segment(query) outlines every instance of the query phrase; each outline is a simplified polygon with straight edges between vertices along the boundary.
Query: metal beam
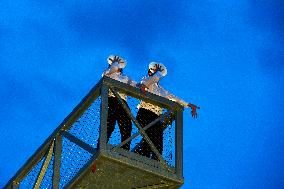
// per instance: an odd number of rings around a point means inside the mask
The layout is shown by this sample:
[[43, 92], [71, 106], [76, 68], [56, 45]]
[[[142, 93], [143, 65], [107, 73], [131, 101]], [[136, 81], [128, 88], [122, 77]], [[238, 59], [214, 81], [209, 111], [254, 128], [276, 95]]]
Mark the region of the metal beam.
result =
[[149, 185], [140, 187], [136, 187], [132, 189], [168, 189], [174, 184], [164, 183], [159, 183], [161, 184]]
[[64, 120], [62, 124], [61, 124], [62, 126], [60, 130], [68, 130], [79, 117], [87, 110], [94, 101], [98, 98], [100, 94], [100, 89], [103, 81], [103, 77], [91, 90], [81, 101], [73, 110]]
[[[46, 141], [34, 154], [34, 155], [30, 157], [23, 167], [17, 172], [16, 176], [12, 178], [9, 182], [4, 188], [9, 188], [9, 184], [10, 186], [13, 182], [20, 183], [20, 182], [29, 172], [44, 156], [46, 153], [52, 142], [53, 141]], [[13, 180], [14, 178], [14, 181], [10, 181]]]
[[53, 189], [57, 189], [59, 188], [60, 180], [60, 168], [61, 162], [62, 146], [62, 137], [63, 136], [59, 135], [55, 138], [55, 144], [53, 154], [54, 152], [54, 158], [53, 171], [52, 186]]
[[[3, 188], [12, 188], [14, 183], [20, 183], [21, 181], [44, 156], [54, 139], [61, 131], [68, 130], [73, 124], [101, 93], [100, 89], [102, 85], [107, 86], [114, 86], [119, 89], [119, 92], [122, 92], [128, 95], [151, 103], [168, 109], [182, 112], [184, 108], [177, 103], [162, 97], [147, 92], [146, 95], [142, 94], [139, 89], [107, 77], [103, 77], [91, 90], [73, 110], [64, 120], [54, 131], [28, 160], [17, 172], [14, 177], [12, 177], [9, 181]], [[106, 108], [100, 111], [104, 111], [108, 110]], [[108, 107], [105, 104], [104, 107]], [[105, 112], [106, 116], [108, 114]], [[105, 95], [106, 100], [107, 96]], [[102, 119], [106, 119], [106, 117]], [[104, 128], [106, 129], [106, 125]], [[103, 144], [101, 141], [101, 145]]]
[[99, 150], [106, 150], [107, 146], [107, 126], [108, 108], [108, 100], [109, 88], [107, 85], [103, 85], [101, 88], [101, 100], [100, 123], [99, 143]]
[[73, 135], [66, 131], [64, 131], [63, 133], [62, 131], [62, 136], [63, 136], [69, 140], [82, 148], [92, 154], [94, 154], [98, 151], [97, 150], [88, 144], [79, 139]]
[[175, 147], [175, 160], [176, 174], [179, 176], [177, 177], [183, 178], [183, 112], [179, 111], [177, 111], [176, 114], [175, 139], [176, 140]]
[[[126, 157], [128, 158], [126, 159], [135, 160], [133, 161], [137, 162], [143, 163], [144, 166], [140, 166], [139, 168], [144, 167], [146, 169], [145, 165], [153, 167], [161, 172], [165, 173], [165, 170], [163, 169], [158, 161], [151, 159], [145, 156], [142, 156], [133, 152], [128, 151], [122, 148], [120, 148], [115, 151], [115, 152], [119, 154], [119, 155], [115, 157], [121, 157], [119, 156]], [[172, 171], [170, 172], [174, 173], [174, 167], [172, 167], [168, 166], [170, 167]], [[113, 152], [109, 153], [106, 155], [112, 154], [114, 153], [111, 153]], [[133, 167], [135, 165], [132, 160]], [[124, 161], [120, 161], [123, 163], [123, 162], [125, 163]], [[120, 160], [120, 158], [117, 159]], [[112, 146], [111, 144], [110, 146]], [[128, 163], [129, 165], [129, 162]]]
[[40, 186], [42, 181], [47, 169], [49, 164], [52, 157], [53, 152], [54, 142], [52, 142], [52, 145], [51, 145], [47, 155], [46, 154], [46, 158], [42, 166], [37, 178], [35, 183], [33, 189], [39, 189]]
[[96, 159], [98, 159], [99, 155], [100, 155], [100, 151], [97, 151], [91, 158], [78, 172], [74, 178], [73, 176], [73, 179], [68, 182], [63, 188], [64, 189], [69, 189], [74, 187], [76, 183], [80, 181], [80, 180], [84, 178], [84, 176], [90, 169]]
[[103, 82], [104, 78], [102, 78], [90, 91], [73, 110], [63, 121], [54, 131], [44, 142], [37, 150], [16, 173], [15, 176], [10, 179], [4, 188], [11, 188], [13, 184], [13, 182], [17, 182], [20, 183], [21, 181], [31, 170], [42, 158], [46, 152], [46, 151], [53, 140], [61, 130], [68, 130], [72, 125], [78, 118], [91, 104], [100, 94], [100, 88]]
[[[149, 124], [147, 126], [143, 127], [144, 132], [145, 131], [154, 125], [158, 122], [162, 120], [171, 113], [171, 111], [167, 111], [167, 112], [163, 114]], [[140, 132], [139, 131], [137, 132], [130, 137], [125, 140], [116, 146], [111, 149], [114, 150], [115, 150], [119, 148], [129, 142], [136, 137], [140, 135]]]
[[118, 153], [114, 153], [110, 151], [106, 151], [103, 153], [101, 153], [101, 156], [108, 158], [118, 163], [128, 165], [134, 168], [141, 169], [147, 172], [159, 175], [175, 182], [179, 181], [179, 179], [174, 173], [174, 169], [172, 166], [171, 168], [173, 171], [165, 171], [165, 169], [161, 166], [159, 162], [155, 160], [153, 160], [144, 156], [139, 155], [128, 151], [128, 152], [123, 149], [118, 149]]
[[13, 182], [12, 189], [19, 189], [19, 183], [15, 182]]
[[166, 170], [171, 171], [172, 171], [168, 166], [167, 164], [151, 140], [143, 129], [141, 125], [139, 123], [134, 117], [131, 112], [128, 108], [124, 101], [122, 100], [120, 96], [115, 90], [110, 87], [111, 92], [117, 97], [120, 103], [121, 104], [128, 115], [134, 123], [138, 129], [142, 136], [146, 141], [149, 145], [151, 149], [157, 156], [160, 161], [161, 164]]
[[108, 77], [104, 77], [103, 81], [103, 85], [108, 85], [108, 86], [117, 88], [119, 92], [122, 92], [129, 96], [131, 96], [135, 98], [140, 99], [146, 102], [162, 107], [172, 110], [181, 110], [185, 109], [178, 103], [168, 99], [154, 94], [149, 92], [146, 92], [146, 94], [141, 93], [141, 91], [137, 88], [118, 81], [110, 78]]

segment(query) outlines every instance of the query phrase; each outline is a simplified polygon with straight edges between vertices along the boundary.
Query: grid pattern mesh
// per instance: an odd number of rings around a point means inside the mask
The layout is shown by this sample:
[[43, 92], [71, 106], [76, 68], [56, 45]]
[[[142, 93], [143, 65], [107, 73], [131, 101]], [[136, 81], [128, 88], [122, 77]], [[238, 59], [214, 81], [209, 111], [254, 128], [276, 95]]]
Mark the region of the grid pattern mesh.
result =
[[62, 188], [72, 180], [83, 166], [91, 159], [92, 154], [91, 154], [80, 147], [74, 143], [63, 137], [62, 146], [61, 164], [60, 171], [60, 188]]
[[[70, 181], [74, 178], [79, 171], [91, 158], [92, 154], [79, 147], [79, 146], [65, 138], [63, 138], [62, 145], [61, 165], [60, 170], [60, 188], [62, 188]], [[30, 172], [22, 181], [20, 184], [20, 188], [27, 189], [29, 189], [33, 187], [39, 174], [41, 168], [45, 159], [44, 157]], [[53, 155], [46, 170], [46, 171], [40, 186], [41, 189], [47, 189], [52, 188], [53, 166], [54, 161], [54, 157]]]
[[166, 162], [170, 165], [174, 167], [175, 167], [175, 121], [171, 124], [166, 126], [168, 127], [164, 129], [163, 136], [163, 146], [164, 144], [163, 151], [163, 157]]
[[[63, 137], [62, 142], [61, 167], [60, 165], [60, 188], [62, 188], [75, 177], [78, 172], [90, 159], [92, 155], [74, 143]], [[100, 116], [100, 111], [101, 99], [99, 96], [91, 105], [80, 117], [71, 127], [68, 132], [88, 144], [96, 148], [98, 143], [99, 136]], [[45, 159], [45, 156], [30, 172], [22, 181], [20, 184], [20, 188], [32, 188], [35, 183], [41, 168]], [[53, 167], [54, 159], [53, 155], [49, 164], [40, 186], [41, 189], [52, 188]]]
[[97, 148], [98, 141], [99, 137], [100, 115], [100, 114], [101, 96], [94, 101], [91, 105], [80, 117], [72, 126], [68, 131], [71, 134], [75, 136], [81, 140], [95, 148]]
[[[70, 128], [67, 132], [71, 134], [94, 148], [98, 148], [101, 110], [101, 97], [98, 97], [90, 106]], [[129, 137], [138, 132], [138, 129], [122, 107], [119, 102], [109, 98], [108, 113], [108, 125], [107, 129], [108, 137], [108, 144], [116, 146]], [[175, 167], [175, 116], [171, 115], [149, 128], [146, 132], [168, 165]], [[62, 188], [68, 184], [77, 174], [84, 165], [91, 159], [92, 155], [74, 143], [63, 137], [62, 140], [62, 148], [60, 172], [60, 188]], [[127, 105], [132, 114], [137, 120], [143, 128], [160, 116], [155, 115], [144, 114], [144, 118], [149, 121], [146, 123], [137, 118], [139, 113], [138, 105], [141, 100], [128, 96], [126, 102]], [[121, 147], [127, 150], [150, 158], [155, 159], [154, 154], [149, 148], [148, 153], [144, 154], [137, 151], [143, 143], [143, 137], [139, 134], [127, 144]], [[31, 188], [34, 184], [45, 159], [44, 157], [28, 174], [20, 183], [20, 188]], [[53, 155], [48, 166], [42, 182], [40, 188], [52, 188], [52, 182], [54, 158]], [[163, 114], [169, 110], [163, 109]], [[112, 121], [113, 127], [108, 126]], [[155, 128], [159, 128], [157, 133], [156, 131]], [[115, 111], [114, 111], [110, 108], [115, 108]], [[154, 130], [150, 132], [151, 129], [155, 129]]]
[[[132, 97], [128, 96], [128, 104], [130, 108], [132, 115], [134, 115], [135, 118], [138, 112], [138, 105], [140, 102], [140, 100]], [[132, 140], [131, 145], [131, 146], [132, 151], [135, 147], [135, 146], [139, 144], [142, 139], [141, 133], [140, 135], [139, 135]], [[136, 125], [132, 122], [132, 130], [131, 135], [132, 135], [138, 132], [138, 129]]]
[[20, 184], [20, 188], [23, 189], [29, 189], [33, 187], [35, 183], [41, 168], [45, 159], [44, 157], [43, 159], [36, 164], [37, 165], [33, 167], [33, 168], [21, 182]]
[[[121, 131], [118, 124], [118, 121], [116, 121], [114, 130], [111, 134], [108, 143], [114, 146], [115, 146], [122, 142], [121, 134], [125, 134], [125, 128], [123, 128], [123, 126]], [[138, 111], [137, 105], [139, 104], [139, 100], [128, 96], [127, 99], [127, 103], [131, 111], [132, 115], [136, 116]], [[124, 121], [126, 120], [126, 122], [130, 120], [131, 135], [132, 135], [138, 132], [138, 130], [134, 123], [133, 122], [128, 116], [119, 116], [123, 122]], [[130, 146], [130, 150], [134, 148], [141, 140], [142, 139], [141, 135], [139, 135], [132, 140]], [[113, 116], [111, 115], [110, 115], [108, 116]]]

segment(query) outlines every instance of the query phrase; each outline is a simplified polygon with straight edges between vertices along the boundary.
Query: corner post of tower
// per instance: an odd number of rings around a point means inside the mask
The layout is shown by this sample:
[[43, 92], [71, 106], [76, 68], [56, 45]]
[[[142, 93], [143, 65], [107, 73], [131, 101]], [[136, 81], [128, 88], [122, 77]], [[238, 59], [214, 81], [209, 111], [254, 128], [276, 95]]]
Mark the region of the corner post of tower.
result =
[[14, 181], [11, 188], [14, 189], [19, 189], [19, 183], [18, 183]]
[[104, 83], [106, 82], [102, 82], [101, 89], [101, 103], [100, 116], [101, 114], [100, 121], [100, 126], [99, 149], [101, 152], [106, 150], [107, 148], [107, 125], [108, 107], [108, 97], [109, 87]]
[[175, 146], [176, 152], [175, 150], [176, 156], [175, 162], [176, 164], [176, 173], [179, 178], [183, 178], [183, 110], [177, 110], [176, 113], [176, 129], [175, 127], [176, 132], [175, 135], [176, 133], [175, 139], [176, 137], [176, 142]]

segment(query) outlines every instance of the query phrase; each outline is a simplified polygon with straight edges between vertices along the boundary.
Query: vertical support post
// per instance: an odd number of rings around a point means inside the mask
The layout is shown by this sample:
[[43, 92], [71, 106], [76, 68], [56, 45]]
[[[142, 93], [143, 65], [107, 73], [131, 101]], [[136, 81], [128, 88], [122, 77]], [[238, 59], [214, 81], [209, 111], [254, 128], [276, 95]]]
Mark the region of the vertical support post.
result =
[[176, 168], [176, 173], [179, 178], [182, 178], [183, 176], [183, 111], [176, 111], [176, 115], [175, 136], [176, 144], [175, 142], [176, 154], [175, 160]]
[[19, 189], [19, 183], [18, 183], [14, 181], [12, 185], [12, 189]]
[[108, 108], [108, 99], [109, 87], [105, 84], [103, 84], [101, 88], [101, 102], [100, 119], [100, 135], [99, 146], [99, 150], [103, 150], [102, 151], [106, 150], [107, 146], [107, 126]]
[[53, 150], [54, 156], [53, 173], [52, 183], [53, 189], [57, 189], [59, 188], [60, 180], [60, 168], [61, 162], [62, 146], [62, 137], [63, 136], [59, 135], [57, 137], [56, 135], [55, 141], [54, 152]]

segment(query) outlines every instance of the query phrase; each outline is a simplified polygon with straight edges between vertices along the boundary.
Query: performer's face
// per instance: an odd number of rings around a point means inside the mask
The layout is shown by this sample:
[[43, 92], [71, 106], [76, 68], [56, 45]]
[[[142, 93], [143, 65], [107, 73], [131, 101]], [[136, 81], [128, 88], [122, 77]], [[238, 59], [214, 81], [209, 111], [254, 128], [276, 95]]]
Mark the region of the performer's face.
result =
[[151, 72], [149, 68], [148, 71], [148, 76], [153, 76], [155, 74]]

